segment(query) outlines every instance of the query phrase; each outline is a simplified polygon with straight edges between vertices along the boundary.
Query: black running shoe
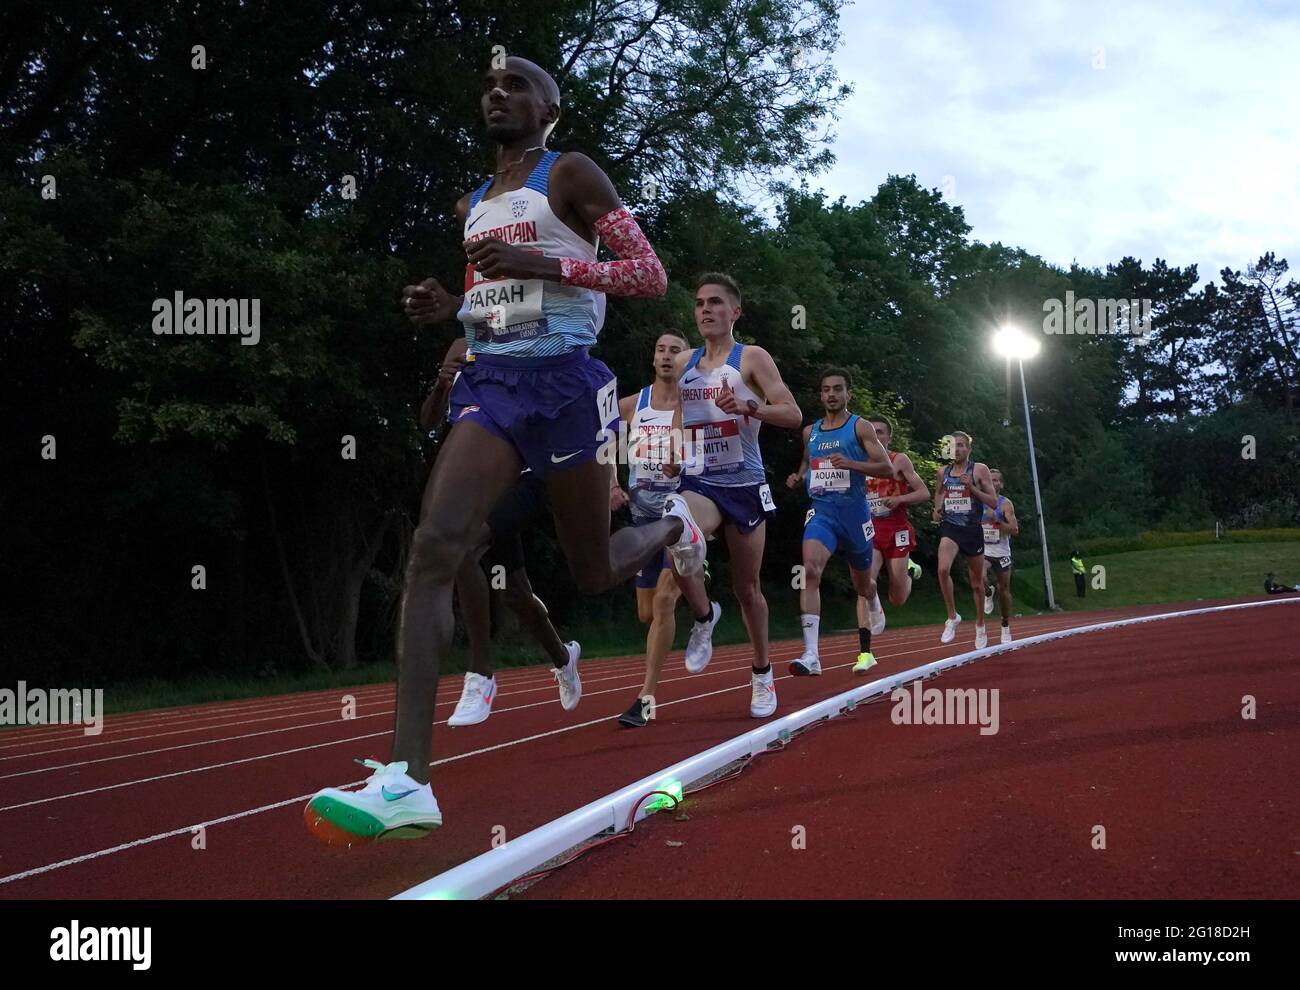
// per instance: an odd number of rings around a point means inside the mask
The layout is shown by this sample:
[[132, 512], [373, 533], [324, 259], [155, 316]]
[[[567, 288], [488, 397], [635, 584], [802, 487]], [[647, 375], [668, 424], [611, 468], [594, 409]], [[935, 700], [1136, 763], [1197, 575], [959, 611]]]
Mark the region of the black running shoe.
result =
[[647, 721], [643, 699], [639, 696], [624, 714], [618, 717], [619, 724], [629, 727], [643, 727], [647, 725]]

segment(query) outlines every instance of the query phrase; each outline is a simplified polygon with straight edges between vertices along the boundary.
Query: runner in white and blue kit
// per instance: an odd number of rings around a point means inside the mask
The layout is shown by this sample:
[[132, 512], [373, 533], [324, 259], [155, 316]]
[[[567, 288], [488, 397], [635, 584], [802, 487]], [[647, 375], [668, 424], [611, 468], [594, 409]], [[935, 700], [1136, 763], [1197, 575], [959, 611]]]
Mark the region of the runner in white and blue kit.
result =
[[988, 643], [982, 607], [985, 568], [983, 531], [981, 525], [984, 506], [995, 507], [996, 499], [988, 469], [985, 464], [970, 461], [972, 438], [964, 431], [954, 431], [949, 438], [951, 463], [940, 468], [937, 474], [932, 519], [940, 524], [940, 538], [938, 558], [938, 577], [948, 614], [941, 637], [941, 643], [952, 642], [962, 618], [956, 611], [951, 570], [958, 553], [967, 559], [970, 581], [975, 603], [976, 623], [975, 647], [982, 650]]
[[[995, 507], [984, 507], [982, 524], [986, 570], [995, 582], [1001, 619], [1001, 643], [1010, 643], [1013, 639], [1010, 627], [1011, 598], [1010, 581], [1012, 567], [1011, 538], [1020, 532], [1013, 502], [1002, 494], [1004, 485], [1002, 472], [998, 469], [989, 468], [990, 478], [998, 500]], [[986, 589], [985, 614], [991, 613], [995, 588], [990, 584]]]
[[[657, 339], [652, 360], [654, 382], [619, 400], [619, 414], [627, 430], [626, 445], [628, 467], [627, 490], [619, 486], [615, 475], [611, 489], [611, 509], [629, 505], [633, 524], [641, 527], [661, 518], [668, 496], [679, 489], [680, 474], [670, 470], [676, 458], [673, 424], [679, 407], [675, 363], [677, 356], [690, 348], [685, 337], [674, 331], [665, 331]], [[637, 698], [619, 719], [621, 725], [633, 728], [644, 727], [654, 715], [654, 699], [662, 667], [675, 637], [675, 611], [681, 595], [666, 550], [652, 556], [636, 574], [635, 583], [639, 621], [648, 626], [645, 677]]]
[[[741, 293], [731, 276], [715, 272], [703, 274], [697, 284], [694, 317], [705, 346], [677, 356], [676, 366], [681, 407], [677, 419], [688, 447], [679, 492], [668, 497], [664, 515], [675, 515], [707, 537], [723, 529], [730, 555], [733, 586], [754, 650], [750, 714], [762, 719], [775, 713], [777, 701], [768, 655], [768, 609], [759, 581], [767, 517], [775, 508], [759, 449], [758, 434], [763, 422], [793, 430], [802, 426], [802, 414], [769, 353], [759, 346], [738, 344], [732, 328], [741, 315]], [[710, 602], [700, 572], [705, 546], [682, 542], [670, 547], [680, 587], [696, 619], [686, 650], [685, 665], [691, 674], [703, 671], [712, 656], [712, 632], [722, 611], [717, 602]]]
[[[480, 104], [488, 138], [496, 147], [495, 173], [456, 204], [467, 262], [463, 297], [447, 292], [435, 278], [402, 289], [402, 307], [417, 326], [458, 318], [468, 342], [469, 358], [450, 396], [455, 423], [428, 482], [410, 549], [397, 642], [399, 670], [396, 724], [390, 763], [367, 762], [376, 771], [359, 792], [327, 787], [312, 798], [304, 814], [309, 828], [324, 841], [350, 845], [394, 834], [422, 834], [439, 826], [443, 818], [428, 783], [434, 706], [441, 660], [452, 642], [452, 582], [490, 510], [526, 466], [545, 482], [558, 535], [577, 586], [595, 594], [631, 577], [653, 551], [669, 543], [702, 543], [699, 533], [675, 518], [609, 535], [609, 464], [597, 461], [605, 428], [617, 420], [617, 383], [606, 365], [587, 354], [603, 324], [606, 295], [653, 297], [666, 292], [666, 272], [602, 169], [583, 154], [548, 152], [545, 143], [560, 114], [560, 90], [546, 71], [522, 58], [508, 57], [484, 74]], [[560, 674], [560, 694], [567, 710], [582, 692], [574, 658]], [[617, 260], [597, 262], [597, 247], [603, 238]]]
[[[812, 504], [805, 518], [802, 546], [803, 583], [799, 595], [804, 653], [789, 666], [793, 676], [821, 675], [818, 641], [821, 610], [820, 583], [826, 565], [837, 550], [846, 557], [856, 594], [870, 602], [877, 592], [872, 570], [874, 526], [866, 489], [866, 476], [894, 477], [894, 469], [870, 422], [848, 411], [851, 394], [851, 377], [845, 369], [827, 368], [819, 377], [819, 392], [825, 415], [804, 430], [803, 454], [799, 470], [787, 478], [787, 487], [794, 488], [805, 482]], [[871, 651], [871, 631], [868, 624], [858, 625], [860, 652], [852, 673], [863, 674], [877, 662]]]

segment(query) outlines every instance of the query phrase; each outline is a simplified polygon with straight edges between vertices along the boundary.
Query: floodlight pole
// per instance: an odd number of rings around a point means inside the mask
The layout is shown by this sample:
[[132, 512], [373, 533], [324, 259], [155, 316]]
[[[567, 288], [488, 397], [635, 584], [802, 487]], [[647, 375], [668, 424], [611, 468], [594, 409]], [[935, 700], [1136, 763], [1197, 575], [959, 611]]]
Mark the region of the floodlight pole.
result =
[[1017, 358], [1022, 389], [1027, 437], [1036, 508], [1040, 534], [1044, 587], [1049, 610], [1057, 610], [1050, 571], [1050, 564], [1047, 539], [1036, 462], [1023, 364], [1023, 358]]

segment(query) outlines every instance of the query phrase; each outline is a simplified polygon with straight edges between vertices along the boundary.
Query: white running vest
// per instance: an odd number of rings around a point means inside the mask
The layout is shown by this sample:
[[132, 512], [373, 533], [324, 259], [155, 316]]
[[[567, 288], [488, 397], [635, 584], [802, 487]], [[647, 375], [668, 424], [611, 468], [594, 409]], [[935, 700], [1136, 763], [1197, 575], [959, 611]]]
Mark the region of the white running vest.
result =
[[763, 401], [743, 380], [740, 367], [744, 345], [736, 343], [723, 365], [710, 370], [699, 369], [698, 362], [705, 352], [703, 347], [695, 349], [679, 380], [684, 431], [689, 442], [683, 471], [711, 484], [726, 487], [739, 487], [765, 483], [765, 474], [758, 442], [761, 421], [748, 415], [725, 414], [714, 402], [726, 383], [742, 406], [750, 399], [762, 405]]
[[[594, 344], [604, 321], [606, 294], [542, 279], [485, 278], [471, 265], [467, 263], [462, 306], [457, 315], [465, 330], [469, 353], [535, 357], [558, 356]], [[483, 198], [494, 180], [490, 179], [472, 193], [464, 230], [464, 240], [471, 241], [491, 236], [541, 255], [595, 261], [598, 249], [566, 226], [554, 213], [548, 201], [549, 174], [560, 153], [547, 151], [533, 169], [523, 187]]]
[[674, 411], [656, 409], [650, 404], [651, 385], [641, 389], [636, 410], [630, 424], [628, 438], [629, 464], [629, 494], [633, 515], [656, 518], [662, 515], [665, 500], [669, 494], [677, 490], [680, 476], [669, 476], [663, 472], [663, 463], [671, 458], [671, 434]]

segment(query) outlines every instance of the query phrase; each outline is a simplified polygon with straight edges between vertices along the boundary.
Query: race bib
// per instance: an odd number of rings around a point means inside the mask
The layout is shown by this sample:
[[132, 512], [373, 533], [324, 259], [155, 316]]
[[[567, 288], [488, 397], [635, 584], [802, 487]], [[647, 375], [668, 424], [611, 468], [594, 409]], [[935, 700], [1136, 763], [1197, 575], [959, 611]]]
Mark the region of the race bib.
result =
[[895, 535], [895, 546], [898, 548], [904, 548], [909, 546], [911, 533], [910, 529], [905, 528], [897, 531]]
[[[479, 343], [502, 343], [539, 336], [547, 332], [547, 321], [543, 314], [543, 284], [541, 279], [483, 278], [471, 263], [466, 266], [465, 293], [459, 317], [463, 323], [472, 325]], [[543, 254], [537, 249], [529, 253]]]
[[738, 422], [728, 419], [718, 422], [705, 424], [695, 427], [693, 433], [694, 461], [706, 471], [739, 467], [743, 462], [744, 457]]
[[671, 490], [677, 487], [677, 479], [664, 473], [664, 465], [669, 462], [671, 427], [643, 427], [631, 438], [631, 460], [635, 471], [637, 488], [658, 490]]
[[996, 526], [991, 526], [986, 524], [982, 526], [983, 532], [983, 538], [986, 545], [1000, 543], [1002, 538], [1000, 529]]
[[826, 458], [813, 458], [811, 462], [810, 481], [810, 494], [815, 496], [848, 491], [850, 482], [848, 469], [834, 467], [831, 461]]
[[874, 526], [870, 521], [862, 522], [862, 528], [865, 540], [869, 543], [873, 541], [874, 537]]
[[765, 512], [772, 512], [776, 509], [769, 485], [764, 484], [759, 487], [759, 495], [761, 506]]
[[891, 514], [894, 510], [884, 505], [882, 496], [874, 495], [868, 495], [868, 501], [870, 510], [872, 517], [882, 517]]
[[946, 513], [953, 514], [968, 514], [972, 508], [972, 500], [970, 496], [963, 497], [946, 497], [944, 500], [944, 508]]
[[811, 522], [815, 515], [815, 508], [809, 508], [806, 513], [804, 524], [805, 528], [809, 522]]
[[611, 380], [596, 393], [596, 401], [598, 422], [601, 426], [605, 426], [613, 422], [618, 417], [617, 378]]

